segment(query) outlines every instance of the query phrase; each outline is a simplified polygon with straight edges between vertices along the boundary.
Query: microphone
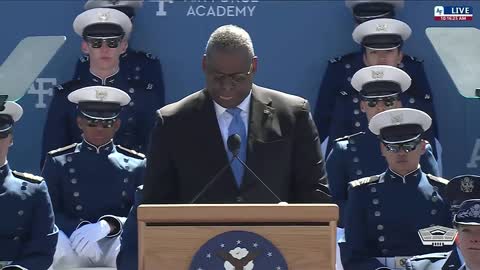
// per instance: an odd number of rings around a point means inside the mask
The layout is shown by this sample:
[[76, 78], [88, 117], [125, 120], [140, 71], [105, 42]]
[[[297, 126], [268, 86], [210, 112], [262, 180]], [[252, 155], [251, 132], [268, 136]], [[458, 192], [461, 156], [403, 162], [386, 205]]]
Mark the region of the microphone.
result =
[[278, 203], [282, 204], [286, 204], [286, 202], [283, 202], [258, 176], [238, 157], [239, 152], [241, 144], [241, 138], [238, 134], [234, 134], [230, 136], [229, 136], [227, 141], [227, 145], [230, 152], [232, 152], [233, 158], [230, 164], [232, 163], [233, 159], [237, 159], [256, 179], [265, 186], [270, 193], [278, 200]]
[[282, 201], [255, 173], [241, 160], [238, 156], [240, 150], [241, 142], [241, 138], [238, 134], [234, 134], [229, 136], [227, 140], [227, 145], [228, 149], [232, 154], [232, 159], [223, 167], [218, 172], [204, 187], [190, 202], [192, 204], [196, 202], [208, 189], [213, 183], [217, 181], [227, 168], [229, 168], [236, 158], [258, 181], [262, 183], [273, 196], [278, 200], [279, 204], [283, 205], [288, 203]]
[[233, 157], [237, 157], [238, 156], [241, 144], [241, 139], [240, 135], [236, 134], [232, 134], [234, 135], [229, 136], [227, 140], [227, 146], [230, 152], [232, 153]]

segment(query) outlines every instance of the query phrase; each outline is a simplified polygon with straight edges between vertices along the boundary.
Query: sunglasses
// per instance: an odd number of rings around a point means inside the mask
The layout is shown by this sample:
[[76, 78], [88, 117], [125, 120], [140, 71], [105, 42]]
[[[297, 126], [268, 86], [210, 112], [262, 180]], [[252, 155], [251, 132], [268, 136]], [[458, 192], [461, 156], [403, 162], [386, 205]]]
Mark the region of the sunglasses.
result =
[[117, 119], [102, 120], [96, 119], [85, 118], [87, 121], [87, 126], [90, 127], [96, 127], [100, 126], [104, 128], [112, 128]]
[[383, 142], [384, 145], [389, 152], [397, 153], [401, 150], [403, 150], [407, 153], [408, 153], [415, 150], [419, 143], [420, 143], [421, 139], [416, 139], [414, 140], [409, 142], [401, 143], [396, 144], [388, 143]]
[[109, 48], [117, 48], [122, 40], [123, 38], [123, 36], [108, 37], [88, 37], [88, 35], [85, 39], [86, 42], [93, 48], [101, 48], [104, 41]]
[[386, 107], [392, 107], [396, 104], [394, 103], [400, 99], [397, 97], [385, 97], [383, 98], [377, 98], [371, 99], [367, 98], [363, 98], [364, 101], [367, 102], [367, 105], [372, 108], [376, 106], [377, 106], [378, 103], [382, 101]]
[[8, 130], [6, 131], [0, 132], [0, 139], [4, 139], [8, 137], [11, 132], [12, 131]]

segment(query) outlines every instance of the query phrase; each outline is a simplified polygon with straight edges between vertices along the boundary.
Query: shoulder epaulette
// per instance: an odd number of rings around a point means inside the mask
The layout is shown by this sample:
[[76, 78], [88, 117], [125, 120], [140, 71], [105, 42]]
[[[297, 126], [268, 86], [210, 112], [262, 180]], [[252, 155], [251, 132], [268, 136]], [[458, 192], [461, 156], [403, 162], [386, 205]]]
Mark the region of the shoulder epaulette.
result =
[[449, 255], [451, 253], [447, 252], [442, 252], [440, 253], [432, 253], [420, 255], [415, 256], [411, 258], [410, 257], [410, 261], [414, 261], [427, 260], [435, 261], [443, 259], [446, 259]]
[[432, 181], [446, 185], [449, 183], [449, 180], [439, 177], [435, 176], [431, 174], [427, 174], [427, 178]]
[[365, 134], [366, 133], [362, 131], [354, 134], [353, 134], [341, 137], [334, 140], [334, 142], [344, 141], [345, 140], [349, 140], [351, 138], [356, 137], [356, 136]]
[[380, 177], [379, 175], [374, 175], [376, 176], [372, 176], [363, 178], [349, 182], [349, 189], [352, 188], [353, 188], [367, 184], [377, 182], [379, 181]]
[[153, 60], [157, 60], [157, 57], [150, 53], [145, 53], [145, 56], [149, 59]]
[[60, 91], [62, 91], [66, 89], [70, 91], [76, 90], [82, 86], [81, 81], [77, 79], [75, 79], [70, 81], [69, 81], [65, 83], [56, 85], [55, 88]]
[[419, 57], [410, 56], [410, 59], [415, 62], [422, 63], [424, 62], [423, 59], [417, 58]]
[[73, 143], [73, 144], [56, 149], [52, 150], [47, 153], [50, 155], [55, 156], [66, 153], [68, 151], [74, 149], [77, 145], [77, 143]]
[[341, 61], [342, 60], [342, 56], [337, 56], [339, 57], [336, 57], [329, 59], [329, 62], [332, 63], [336, 63]]
[[126, 148], [120, 145], [116, 145], [118, 151], [124, 154], [132, 157], [141, 159], [145, 159], [147, 157], [142, 153], [140, 153], [134, 150]]
[[44, 179], [43, 177], [35, 175], [28, 173], [16, 172], [18, 171], [13, 170], [12, 173], [16, 177], [29, 182], [39, 184], [37, 183], [41, 183]]

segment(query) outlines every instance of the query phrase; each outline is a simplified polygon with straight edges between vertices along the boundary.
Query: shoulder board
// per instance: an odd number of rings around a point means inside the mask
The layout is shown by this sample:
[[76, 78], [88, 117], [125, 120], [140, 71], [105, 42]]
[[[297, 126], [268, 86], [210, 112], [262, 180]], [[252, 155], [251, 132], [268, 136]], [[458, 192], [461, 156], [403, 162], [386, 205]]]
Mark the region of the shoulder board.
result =
[[145, 56], [149, 59], [153, 60], [157, 60], [158, 58], [152, 54], [150, 53], [145, 53]]
[[156, 60], [159, 58], [157, 57], [151, 53], [139, 50], [132, 50], [134, 51], [130, 51], [130, 55], [131, 54], [137, 57], [146, 58], [148, 60]]
[[410, 261], [414, 261], [427, 260], [435, 261], [443, 259], [446, 259], [449, 255], [451, 253], [447, 252], [444, 252], [440, 253], [432, 253], [420, 255], [415, 256], [410, 259]]
[[83, 56], [79, 58], [80, 62], [85, 63], [89, 61], [89, 57], [90, 56], [87, 55]]
[[376, 176], [367, 177], [356, 180], [349, 182], [349, 188], [353, 188], [367, 184], [372, 183], [378, 182], [380, 178], [380, 176], [378, 175], [374, 175]]
[[342, 60], [342, 56], [337, 56], [339, 57], [336, 57], [329, 59], [329, 63], [336, 63], [341, 61]]
[[77, 143], [73, 143], [73, 144], [66, 146], [53, 150], [49, 151], [48, 154], [53, 156], [57, 156], [61, 154], [63, 154], [71, 150], [75, 149], [75, 148], [77, 145]]
[[356, 137], [356, 136], [365, 134], [365, 132], [361, 131], [363, 132], [360, 132], [353, 134], [341, 137], [334, 140], [334, 142], [344, 141], [345, 140], [349, 140], [351, 138]]
[[[429, 174], [427, 174], [427, 177], [432, 184], [439, 183], [445, 185], [447, 185], [449, 182], [449, 180], [439, 177]], [[435, 183], [432, 183], [433, 182]]]
[[117, 146], [117, 150], [122, 153], [129, 156], [140, 159], [144, 159], [146, 158], [144, 154], [124, 147], [120, 145], [115, 145]]
[[75, 79], [62, 84], [56, 85], [55, 88], [59, 91], [67, 90], [70, 91], [76, 90], [82, 86], [81, 81], [77, 79]]
[[12, 173], [16, 177], [29, 182], [34, 183], [41, 183], [44, 179], [43, 177], [35, 175], [28, 173], [16, 172], [18, 171], [13, 170]]
[[424, 60], [417, 57], [411, 56], [409, 56], [410, 60], [415, 61], [413, 62], [423, 63], [424, 61]]

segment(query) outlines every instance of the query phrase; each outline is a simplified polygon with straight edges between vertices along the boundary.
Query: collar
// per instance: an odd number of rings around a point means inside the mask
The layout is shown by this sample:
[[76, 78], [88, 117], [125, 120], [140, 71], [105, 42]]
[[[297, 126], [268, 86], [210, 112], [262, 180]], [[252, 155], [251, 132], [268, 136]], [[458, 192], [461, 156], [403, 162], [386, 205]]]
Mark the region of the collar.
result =
[[5, 164], [0, 167], [0, 179], [3, 183], [3, 180], [7, 177], [10, 172], [10, 167], [9, 169], [8, 161], [6, 161]]
[[80, 147], [80, 151], [93, 152], [97, 154], [109, 154], [115, 150], [115, 147], [113, 143], [113, 140], [111, 140], [105, 144], [100, 146], [96, 146], [90, 143], [84, 139], [81, 144]]
[[88, 74], [88, 81], [92, 81], [96, 84], [107, 85], [114, 85], [120, 76], [118, 76], [120, 72], [119, 71], [121, 70], [117, 69], [113, 74], [108, 77], [104, 79], [95, 74], [90, 70]]
[[403, 176], [395, 172], [389, 168], [386, 173], [385, 178], [386, 176], [387, 181], [394, 180], [392, 181], [397, 181], [401, 180], [404, 184], [410, 183], [414, 183], [417, 184], [421, 178], [422, 176], [422, 171], [420, 170], [420, 166], [419, 166], [414, 170], [410, 172]]
[[[251, 100], [252, 90], [251, 90], [247, 97], [236, 107], [242, 110], [242, 112], [244, 112], [248, 114], [249, 113]], [[220, 105], [214, 101], [213, 101], [216, 114], [217, 118], [218, 118], [226, 112], [227, 108], [225, 108]]]

